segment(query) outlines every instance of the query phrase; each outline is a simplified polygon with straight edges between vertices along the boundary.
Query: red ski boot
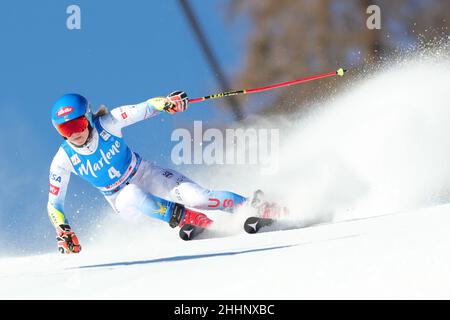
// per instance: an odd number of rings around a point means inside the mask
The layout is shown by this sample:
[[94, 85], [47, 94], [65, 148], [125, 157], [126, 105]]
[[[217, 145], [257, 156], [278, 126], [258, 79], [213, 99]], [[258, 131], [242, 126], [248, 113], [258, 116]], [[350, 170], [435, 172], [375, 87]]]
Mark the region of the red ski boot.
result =
[[261, 228], [270, 226], [276, 221], [280, 218], [288, 215], [289, 213], [288, 209], [275, 203], [264, 200], [264, 193], [260, 190], [256, 190], [253, 195], [247, 202], [250, 207], [255, 211], [255, 215], [247, 218], [244, 224], [244, 230], [248, 233], [257, 233]]
[[182, 225], [189, 224], [197, 227], [206, 228], [213, 222], [213, 221], [206, 216], [205, 214], [191, 210], [186, 208], [185, 214], [183, 219], [180, 224], [180, 228], [184, 226]]
[[264, 193], [260, 190], [254, 191], [253, 197], [249, 201], [250, 207], [254, 208], [258, 217], [266, 219], [276, 219], [282, 217], [287, 216], [289, 213], [288, 209], [277, 204], [273, 202], [269, 202], [264, 199]]

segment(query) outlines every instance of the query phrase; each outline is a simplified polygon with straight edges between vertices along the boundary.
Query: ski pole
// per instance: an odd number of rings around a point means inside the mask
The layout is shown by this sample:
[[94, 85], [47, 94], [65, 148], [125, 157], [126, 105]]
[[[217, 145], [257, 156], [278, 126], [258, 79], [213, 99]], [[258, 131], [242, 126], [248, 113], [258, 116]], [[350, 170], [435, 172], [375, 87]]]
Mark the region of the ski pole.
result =
[[237, 95], [241, 95], [253, 93], [260, 92], [277, 88], [284, 87], [306, 82], [328, 77], [335, 76], [343, 76], [347, 70], [340, 68], [336, 71], [322, 74], [303, 78], [274, 84], [257, 88], [247, 89], [227, 92], [219, 93], [197, 98], [189, 99], [189, 103], [193, 103], [202, 101], [210, 99], [214, 99], [232, 96]]

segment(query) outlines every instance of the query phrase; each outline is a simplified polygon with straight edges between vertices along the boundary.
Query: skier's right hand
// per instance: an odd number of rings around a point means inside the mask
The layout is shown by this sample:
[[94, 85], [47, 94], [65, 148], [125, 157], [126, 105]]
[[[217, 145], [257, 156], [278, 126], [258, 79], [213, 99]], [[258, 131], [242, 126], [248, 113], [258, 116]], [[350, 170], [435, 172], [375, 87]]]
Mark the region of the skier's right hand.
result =
[[75, 233], [72, 231], [70, 226], [66, 224], [61, 224], [56, 228], [58, 249], [62, 254], [79, 253], [81, 250], [81, 246]]

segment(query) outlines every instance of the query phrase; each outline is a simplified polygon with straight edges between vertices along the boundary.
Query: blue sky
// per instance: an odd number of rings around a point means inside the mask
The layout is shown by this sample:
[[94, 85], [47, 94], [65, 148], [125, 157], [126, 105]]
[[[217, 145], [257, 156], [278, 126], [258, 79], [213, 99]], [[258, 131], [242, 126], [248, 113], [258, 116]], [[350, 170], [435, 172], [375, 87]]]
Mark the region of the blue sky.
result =
[[[2, 186], [0, 190], [0, 255], [7, 249], [28, 252], [30, 248], [52, 248], [53, 229], [47, 220], [46, 207], [48, 184], [48, 168], [61, 140], [51, 125], [49, 111], [54, 101], [61, 95], [68, 92], [77, 92], [87, 96], [95, 109], [101, 104], [106, 104], [110, 109], [116, 106], [143, 101], [153, 96], [164, 95], [175, 89], [186, 90], [192, 98], [220, 91], [179, 7], [176, 0], [156, 1], [130, 1], [82, 0], [78, 1], [44, 0], [37, 1], [9, 0], [0, 3], [0, 110], [3, 116], [1, 130], [4, 145], [0, 158]], [[125, 136], [131, 147], [148, 159], [162, 165], [174, 167], [170, 162], [170, 151], [175, 143], [170, 140], [171, 131], [181, 127], [192, 128], [193, 120], [201, 120], [208, 125], [225, 125], [232, 122], [232, 116], [226, 108], [214, 103], [201, 103], [191, 106], [189, 112], [176, 116], [164, 115], [125, 129]], [[228, 1], [191, 1], [191, 2], [223, 67], [231, 77], [243, 63], [245, 21], [230, 23], [226, 18], [225, 9]], [[77, 177], [72, 177], [69, 189], [66, 208], [69, 218], [81, 225], [92, 218], [92, 210], [98, 203], [107, 204], [97, 191]], [[81, 30], [68, 30], [66, 8], [73, 3], [81, 8]], [[28, 242], [37, 242], [22, 249], [23, 233], [27, 233]]]

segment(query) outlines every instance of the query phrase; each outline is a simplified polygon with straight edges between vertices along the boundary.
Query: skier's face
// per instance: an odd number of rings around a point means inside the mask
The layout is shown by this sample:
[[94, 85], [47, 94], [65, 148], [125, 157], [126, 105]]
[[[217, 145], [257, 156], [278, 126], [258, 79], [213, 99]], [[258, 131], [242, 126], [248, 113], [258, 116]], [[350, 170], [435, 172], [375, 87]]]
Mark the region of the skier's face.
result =
[[89, 128], [87, 128], [81, 132], [76, 132], [71, 134], [71, 136], [67, 138], [68, 141], [73, 144], [77, 146], [82, 146], [87, 140], [89, 136]]

